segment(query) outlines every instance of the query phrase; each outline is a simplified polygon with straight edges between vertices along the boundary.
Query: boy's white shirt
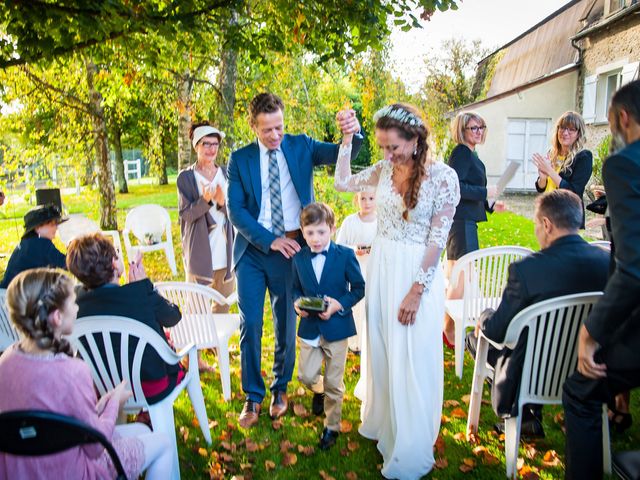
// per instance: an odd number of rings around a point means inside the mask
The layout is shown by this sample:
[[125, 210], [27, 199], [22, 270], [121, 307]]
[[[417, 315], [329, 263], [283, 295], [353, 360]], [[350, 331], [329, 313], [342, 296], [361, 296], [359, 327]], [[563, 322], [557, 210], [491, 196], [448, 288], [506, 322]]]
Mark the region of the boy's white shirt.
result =
[[[318, 283], [319, 285], [324, 266], [326, 261], [326, 255], [317, 255], [311, 259], [312, 266]], [[301, 338], [302, 341], [314, 348], [318, 347], [320, 343], [320, 335], [314, 339], [307, 339]], [[329, 250], [331, 241], [326, 246], [323, 251], [327, 252]]]

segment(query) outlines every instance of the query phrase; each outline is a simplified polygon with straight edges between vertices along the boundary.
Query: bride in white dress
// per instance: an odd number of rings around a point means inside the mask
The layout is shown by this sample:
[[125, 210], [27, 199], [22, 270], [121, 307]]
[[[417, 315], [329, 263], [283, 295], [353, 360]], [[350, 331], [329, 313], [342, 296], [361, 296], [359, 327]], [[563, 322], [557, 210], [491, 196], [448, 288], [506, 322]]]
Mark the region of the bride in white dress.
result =
[[375, 440], [384, 460], [382, 473], [386, 478], [417, 479], [428, 473], [434, 465], [433, 447], [439, 431], [442, 405], [443, 385], [442, 320], [444, 313], [445, 292], [443, 272], [438, 265], [459, 199], [459, 184], [455, 172], [445, 164], [431, 161], [427, 153], [427, 127], [415, 107], [403, 104], [393, 104], [382, 109], [375, 114], [377, 143], [384, 152], [384, 160], [355, 175], [351, 175], [350, 158], [351, 146], [349, 137], [343, 137], [336, 167], [335, 186], [339, 191], [357, 191], [372, 186], [377, 186], [378, 212], [378, 232], [372, 246], [366, 285], [367, 326], [363, 346], [361, 378], [355, 393], [362, 399], [360, 435]]

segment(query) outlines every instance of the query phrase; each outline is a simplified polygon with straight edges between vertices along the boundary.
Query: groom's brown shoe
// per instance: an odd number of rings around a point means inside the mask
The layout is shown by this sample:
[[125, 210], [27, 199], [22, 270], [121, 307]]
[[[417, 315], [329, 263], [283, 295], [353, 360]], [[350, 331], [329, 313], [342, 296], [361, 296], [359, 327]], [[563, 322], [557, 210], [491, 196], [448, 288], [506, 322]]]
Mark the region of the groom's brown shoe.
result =
[[246, 400], [239, 418], [239, 423], [240, 427], [247, 429], [253, 426], [258, 423], [259, 416], [261, 408], [260, 404], [251, 400]]
[[284, 415], [288, 408], [288, 400], [286, 392], [277, 391], [273, 391], [272, 394], [269, 412], [272, 419], [276, 419]]

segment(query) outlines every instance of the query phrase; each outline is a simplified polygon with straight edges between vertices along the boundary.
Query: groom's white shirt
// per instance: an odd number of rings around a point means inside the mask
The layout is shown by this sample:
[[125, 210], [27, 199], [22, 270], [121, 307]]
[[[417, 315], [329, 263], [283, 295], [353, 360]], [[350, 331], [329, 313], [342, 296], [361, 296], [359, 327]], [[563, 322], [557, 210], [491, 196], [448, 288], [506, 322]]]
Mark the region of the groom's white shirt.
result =
[[[281, 148], [276, 150], [276, 157], [278, 162], [282, 203], [285, 231], [292, 231], [300, 228], [299, 218], [302, 208], [298, 195], [293, 184], [286, 160], [284, 156]], [[269, 149], [258, 140], [260, 154], [261, 198], [261, 202], [258, 223], [270, 231], [272, 230], [269, 179]]]

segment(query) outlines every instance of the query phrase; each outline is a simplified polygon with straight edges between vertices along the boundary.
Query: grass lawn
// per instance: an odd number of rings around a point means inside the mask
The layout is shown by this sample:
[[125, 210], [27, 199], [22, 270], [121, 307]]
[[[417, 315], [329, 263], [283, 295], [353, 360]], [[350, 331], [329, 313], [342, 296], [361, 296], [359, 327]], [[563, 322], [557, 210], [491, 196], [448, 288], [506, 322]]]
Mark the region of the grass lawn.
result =
[[[357, 434], [360, 403], [352, 394], [359, 375], [359, 357], [349, 354], [345, 375], [346, 391], [343, 414], [343, 431], [336, 446], [328, 452], [321, 452], [316, 447], [322, 427], [322, 419], [311, 415], [311, 396], [295, 378], [289, 388], [291, 409], [281, 421], [273, 422], [263, 413], [257, 427], [245, 432], [238, 428], [237, 417], [242, 407], [243, 399], [240, 384], [240, 356], [237, 335], [231, 340], [231, 377], [233, 396], [231, 402], [223, 402], [218, 373], [201, 375], [213, 440], [212, 446], [205, 445], [187, 396], [183, 394], [176, 403], [176, 433], [178, 437], [182, 477], [186, 479], [217, 478], [291, 479], [306, 478], [363, 479], [378, 478], [382, 460], [373, 443]], [[478, 444], [470, 444], [464, 438], [468, 397], [474, 361], [469, 356], [465, 357], [464, 377], [460, 381], [454, 374], [453, 351], [445, 350], [445, 383], [443, 416], [436, 456], [439, 464], [427, 478], [438, 479], [468, 478], [492, 479], [505, 477], [503, 442], [492, 430], [497, 419], [487, 404], [482, 407]], [[124, 225], [125, 209], [144, 203], [158, 203], [168, 208], [174, 223], [172, 231], [179, 273], [173, 278], [162, 253], [146, 255], [144, 261], [149, 276], [155, 281], [183, 278], [179, 229], [177, 223], [177, 202], [174, 178], [169, 186], [130, 185], [131, 194], [118, 195], [118, 219], [120, 229]], [[561, 406], [545, 408], [544, 419], [546, 438], [535, 443], [521, 443], [521, 473], [531, 478], [561, 478], [563, 474], [564, 435], [562, 431], [563, 417]], [[480, 225], [480, 242], [483, 247], [509, 244], [522, 245], [537, 249], [532, 221], [508, 212], [491, 216], [488, 222]], [[319, 174], [316, 179], [316, 199], [332, 204], [339, 220], [355, 209], [348, 195], [336, 194], [331, 187], [331, 180]], [[270, 305], [266, 302], [263, 347], [263, 376], [267, 385], [273, 380], [272, 367], [274, 343]], [[0, 251], [11, 252], [22, 231], [22, 209], [17, 218], [0, 218]], [[63, 199], [71, 213], [82, 212], [97, 221], [97, 193], [89, 192], [79, 196], [65, 195]], [[629, 449], [640, 445], [640, 433], [635, 425], [622, 438], [614, 438], [613, 449]], [[637, 390], [632, 399], [634, 417], [640, 421], [639, 396]], [[0, 260], [0, 271], [5, 269], [7, 257]], [[213, 355], [206, 353], [209, 362], [216, 363]], [[263, 412], [268, 409], [268, 396], [263, 405]], [[489, 399], [487, 387], [484, 398]]]

